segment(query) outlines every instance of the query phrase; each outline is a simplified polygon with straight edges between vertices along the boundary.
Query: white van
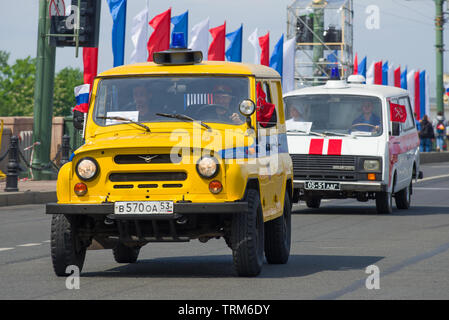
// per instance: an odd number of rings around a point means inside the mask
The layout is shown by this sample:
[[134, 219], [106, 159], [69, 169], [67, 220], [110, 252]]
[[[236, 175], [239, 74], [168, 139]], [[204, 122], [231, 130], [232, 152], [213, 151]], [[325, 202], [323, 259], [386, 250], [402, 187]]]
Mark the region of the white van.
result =
[[337, 199], [354, 198], [360, 201], [376, 200], [377, 213], [392, 213], [392, 196], [394, 195], [397, 209], [408, 209], [410, 205], [413, 178], [417, 179], [420, 174], [419, 140], [412, 109], [407, 91], [396, 87], [363, 84], [359, 76], [350, 76], [347, 82], [343, 80], [330, 80], [325, 85], [295, 90], [284, 95], [288, 144], [294, 167], [294, 202], [305, 200], [308, 207], [319, 208], [322, 199]]

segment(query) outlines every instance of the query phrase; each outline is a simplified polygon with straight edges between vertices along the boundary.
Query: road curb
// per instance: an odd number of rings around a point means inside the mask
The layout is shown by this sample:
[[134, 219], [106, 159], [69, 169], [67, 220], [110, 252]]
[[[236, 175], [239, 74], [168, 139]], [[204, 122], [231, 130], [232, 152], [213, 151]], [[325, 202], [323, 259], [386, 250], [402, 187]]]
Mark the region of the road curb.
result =
[[444, 162], [449, 162], [449, 152], [422, 152], [424, 153], [420, 153], [420, 163], [423, 164], [431, 163]]
[[29, 191], [22, 192], [12, 192], [4, 193], [0, 194], [0, 206], [10, 206], [32, 204], [42, 204], [50, 202], [56, 202], [57, 200], [56, 191], [41, 191], [43, 192]]

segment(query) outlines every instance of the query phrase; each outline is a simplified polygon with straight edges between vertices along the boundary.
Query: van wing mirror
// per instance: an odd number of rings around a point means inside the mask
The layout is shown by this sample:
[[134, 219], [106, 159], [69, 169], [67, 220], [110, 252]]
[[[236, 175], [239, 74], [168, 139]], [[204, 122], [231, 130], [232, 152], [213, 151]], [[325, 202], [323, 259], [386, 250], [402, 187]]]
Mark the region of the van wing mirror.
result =
[[392, 122], [392, 134], [390, 135], [395, 136], [399, 136], [400, 134], [400, 123], [398, 122]]

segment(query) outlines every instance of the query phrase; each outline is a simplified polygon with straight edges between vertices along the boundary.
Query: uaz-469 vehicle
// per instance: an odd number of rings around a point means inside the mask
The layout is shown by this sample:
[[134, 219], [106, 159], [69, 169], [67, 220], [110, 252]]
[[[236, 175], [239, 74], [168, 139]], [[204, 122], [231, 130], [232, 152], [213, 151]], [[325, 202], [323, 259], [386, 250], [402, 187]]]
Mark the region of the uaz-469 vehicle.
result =
[[57, 185], [58, 203], [47, 204], [46, 214], [53, 214], [51, 232], [51, 253], [55, 274], [64, 277], [68, 265], [83, 266], [87, 248], [113, 249], [114, 259], [120, 263], [135, 263], [141, 247], [150, 242], [180, 242], [198, 239], [203, 243], [212, 238], [223, 237], [232, 250], [234, 263], [238, 276], [252, 276], [259, 274], [265, 257], [269, 263], [287, 263], [290, 250], [290, 225], [291, 199], [293, 192], [292, 162], [288, 153], [280, 76], [272, 69], [267, 67], [227, 62], [201, 62], [201, 52], [175, 49], [154, 54], [154, 62], [121, 66], [102, 73], [94, 81], [85, 129], [85, 144], [76, 150], [71, 161], [60, 169]]
[[419, 140], [407, 91], [394, 87], [361, 84], [365, 79], [361, 76], [351, 76], [347, 81], [360, 83], [347, 83], [343, 80], [330, 80], [326, 85], [301, 89], [287, 93], [284, 97], [288, 116], [287, 126], [289, 150], [292, 157], [294, 168], [294, 187], [295, 191], [294, 202], [300, 199], [305, 200], [308, 207], [318, 209], [322, 198], [333, 199], [355, 198], [360, 201], [375, 199], [378, 213], [391, 213], [393, 195], [398, 209], [409, 209], [412, 190], [412, 179], [419, 176]]

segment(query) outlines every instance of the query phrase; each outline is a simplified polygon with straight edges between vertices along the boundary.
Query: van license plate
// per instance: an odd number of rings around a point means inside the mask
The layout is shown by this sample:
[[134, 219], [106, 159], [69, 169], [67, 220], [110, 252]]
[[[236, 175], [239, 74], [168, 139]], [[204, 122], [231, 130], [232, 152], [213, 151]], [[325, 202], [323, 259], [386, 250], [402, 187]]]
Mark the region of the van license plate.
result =
[[117, 214], [144, 214], [142, 215], [149, 214], [173, 214], [173, 201], [135, 201], [131, 202], [115, 202], [114, 207], [114, 213]]
[[325, 182], [317, 181], [305, 181], [304, 188], [307, 190], [329, 190], [331, 191], [340, 190], [340, 183]]

